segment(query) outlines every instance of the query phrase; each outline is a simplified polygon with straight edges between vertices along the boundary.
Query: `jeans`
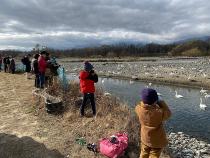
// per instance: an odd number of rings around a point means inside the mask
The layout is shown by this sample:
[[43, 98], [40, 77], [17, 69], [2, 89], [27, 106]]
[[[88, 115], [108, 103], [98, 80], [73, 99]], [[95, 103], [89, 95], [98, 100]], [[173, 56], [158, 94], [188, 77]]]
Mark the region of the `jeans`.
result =
[[40, 88], [44, 88], [45, 80], [45, 73], [40, 73], [39, 76]]
[[88, 100], [89, 99], [91, 103], [93, 114], [94, 115], [96, 115], [96, 108], [95, 104], [94, 93], [84, 93], [82, 104], [80, 108], [80, 113], [83, 117], [84, 115], [84, 109]]

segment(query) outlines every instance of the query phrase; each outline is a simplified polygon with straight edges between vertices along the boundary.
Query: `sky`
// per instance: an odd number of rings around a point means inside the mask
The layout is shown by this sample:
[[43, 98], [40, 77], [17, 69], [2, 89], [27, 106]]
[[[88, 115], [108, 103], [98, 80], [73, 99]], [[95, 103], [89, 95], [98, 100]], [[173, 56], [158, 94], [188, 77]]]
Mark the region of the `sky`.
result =
[[82, 47], [102, 45], [103, 44], [113, 44], [123, 42], [148, 43], [152, 42], [157, 43], [166, 43], [190, 38], [206, 36], [210, 35], [210, 0], [145, 0], [0, 0], [0, 49], [9, 49], [28, 50], [33, 48], [38, 43], [41, 45], [53, 48], [62, 49]]

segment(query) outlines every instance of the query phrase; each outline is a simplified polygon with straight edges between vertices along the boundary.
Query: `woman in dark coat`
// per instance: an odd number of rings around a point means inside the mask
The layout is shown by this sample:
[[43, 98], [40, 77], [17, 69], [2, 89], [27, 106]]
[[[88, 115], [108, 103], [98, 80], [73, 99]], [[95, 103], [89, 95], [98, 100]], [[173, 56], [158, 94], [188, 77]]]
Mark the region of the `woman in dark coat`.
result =
[[31, 55], [29, 54], [23, 58], [22, 61], [22, 62], [25, 66], [25, 70], [27, 79], [30, 79], [30, 75], [29, 74], [31, 71], [31, 63], [30, 59]]

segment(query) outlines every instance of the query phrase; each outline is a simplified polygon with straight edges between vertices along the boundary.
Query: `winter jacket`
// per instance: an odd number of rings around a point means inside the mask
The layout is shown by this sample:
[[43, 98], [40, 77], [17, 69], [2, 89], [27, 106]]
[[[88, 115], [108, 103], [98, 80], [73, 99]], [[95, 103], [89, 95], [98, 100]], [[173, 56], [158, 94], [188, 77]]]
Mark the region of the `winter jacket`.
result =
[[141, 142], [145, 145], [152, 148], [162, 148], [166, 146], [168, 142], [167, 139], [165, 131], [163, 126], [163, 122], [167, 120], [171, 115], [171, 112], [167, 105], [164, 101], [159, 101], [158, 104], [152, 106], [150, 105], [146, 105], [142, 102], [138, 105], [136, 106], [135, 110], [139, 118], [139, 119], [141, 126]]
[[[84, 71], [81, 71], [79, 76], [80, 80], [80, 89], [82, 93], [93, 93], [95, 92], [95, 88], [94, 84], [96, 81], [94, 82], [93, 78], [92, 80], [91, 77], [91, 73], [88, 72], [83, 70]], [[97, 77], [93, 77], [94, 79]], [[94, 74], [95, 75], [97, 76], [98, 75]]]
[[41, 55], [38, 59], [38, 65], [40, 74], [41, 73], [45, 73], [46, 69], [47, 63], [44, 57], [42, 56]]
[[33, 70], [34, 74], [37, 74], [35, 75], [39, 74], [38, 60], [37, 59], [33, 60], [32, 64], [33, 62]]

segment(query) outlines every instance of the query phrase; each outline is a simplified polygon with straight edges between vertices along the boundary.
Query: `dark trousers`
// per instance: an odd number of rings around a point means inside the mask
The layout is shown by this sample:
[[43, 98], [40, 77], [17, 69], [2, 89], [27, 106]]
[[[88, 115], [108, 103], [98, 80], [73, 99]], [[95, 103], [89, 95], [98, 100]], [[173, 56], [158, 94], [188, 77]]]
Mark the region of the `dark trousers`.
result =
[[40, 88], [44, 88], [45, 80], [45, 73], [40, 73], [39, 76]]
[[80, 113], [83, 117], [84, 113], [84, 109], [88, 100], [89, 99], [91, 103], [93, 114], [94, 115], [96, 115], [96, 108], [95, 104], [94, 93], [84, 93], [83, 100], [82, 104], [80, 108]]
[[5, 65], [4, 63], [4, 71], [7, 72], [7, 68], [8, 68], [6, 63]]
[[35, 86], [36, 88], [40, 88], [40, 83], [39, 74], [35, 74]]

